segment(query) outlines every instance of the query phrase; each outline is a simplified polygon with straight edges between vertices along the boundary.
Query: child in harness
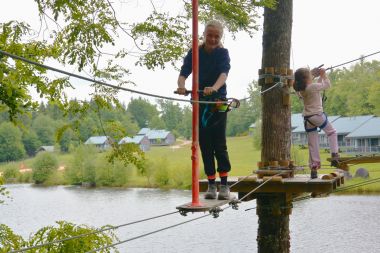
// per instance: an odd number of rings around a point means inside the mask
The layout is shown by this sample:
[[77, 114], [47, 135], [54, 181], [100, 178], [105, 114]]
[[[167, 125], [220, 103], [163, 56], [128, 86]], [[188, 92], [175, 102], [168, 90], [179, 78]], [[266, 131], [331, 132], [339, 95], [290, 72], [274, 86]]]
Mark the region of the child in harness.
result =
[[[294, 87], [303, 101], [304, 108], [303, 113], [305, 128], [308, 136], [309, 158], [309, 164], [311, 171], [311, 178], [318, 178], [317, 171], [321, 166], [319, 150], [319, 141], [318, 128], [324, 131], [328, 138], [332, 160], [331, 165], [333, 166], [337, 166], [339, 157], [338, 150], [337, 134], [336, 131], [328, 120], [327, 115], [324, 113], [321, 92], [331, 87], [331, 83], [326, 74], [326, 70], [322, 68], [316, 68], [310, 71], [308, 68], [300, 68], [295, 73], [295, 80]], [[317, 82], [313, 84], [313, 78], [319, 77]]]

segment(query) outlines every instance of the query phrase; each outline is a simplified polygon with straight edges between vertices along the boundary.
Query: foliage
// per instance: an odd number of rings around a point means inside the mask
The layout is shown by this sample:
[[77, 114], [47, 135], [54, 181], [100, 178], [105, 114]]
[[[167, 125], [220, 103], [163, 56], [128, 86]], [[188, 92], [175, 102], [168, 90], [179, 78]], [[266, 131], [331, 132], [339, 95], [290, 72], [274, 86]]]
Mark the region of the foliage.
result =
[[42, 152], [37, 155], [35, 160], [33, 164], [33, 173], [32, 177], [36, 184], [44, 183], [57, 169], [58, 167], [58, 161], [54, 154], [47, 152]]
[[14, 233], [11, 229], [4, 224], [0, 224], [0, 253], [4, 253], [9, 252], [12, 250], [17, 250], [22, 248], [26, 246], [27, 242], [20, 236], [15, 234]]
[[14, 161], [23, 158], [25, 155], [25, 150], [22, 141], [21, 142], [22, 135], [21, 131], [11, 123], [10, 122], [6, 122], [1, 124], [0, 125], [0, 162]]
[[97, 160], [96, 173], [96, 186], [113, 186], [117, 187], [126, 186], [131, 176], [132, 168], [131, 164], [127, 166], [120, 161], [115, 161], [114, 163], [110, 163], [106, 158], [101, 157]]
[[19, 169], [17, 168], [16, 164], [12, 163], [5, 167], [5, 168], [2, 175], [6, 181], [10, 179], [15, 179], [19, 177], [20, 175]]
[[[3, 183], [4, 185], [4, 180], [2, 176], [0, 176], [0, 204], [3, 204], [5, 202], [4, 198], [9, 198], [9, 191], [7, 191], [5, 187], [2, 186]], [[1, 236], [0, 239], [1, 241]], [[1, 242], [0, 244], [1, 246]]]
[[81, 145], [76, 148], [73, 152], [70, 164], [65, 170], [64, 174], [69, 184], [80, 184], [84, 182], [92, 184], [95, 184], [96, 155], [97, 153], [96, 147], [89, 145]]
[[[31, 235], [28, 241], [24, 240], [21, 236], [14, 234], [12, 230], [4, 224], [0, 224], [0, 252], [8, 252], [12, 250], [18, 250], [25, 247], [30, 247], [41, 244], [47, 243], [52, 241], [61, 240], [69, 237], [73, 237], [84, 234], [93, 233], [93, 234], [76, 239], [50, 245], [33, 251], [42, 253], [49, 252], [87, 252], [113, 243], [118, 240], [117, 236], [110, 230], [103, 232], [95, 233], [98, 229], [86, 226], [87, 225], [75, 225], [75, 224], [63, 221], [58, 221], [55, 223], [59, 226], [47, 226], [42, 228], [35, 233]], [[109, 249], [101, 251], [104, 252], [120, 252], [114, 247], [110, 247]], [[111, 227], [109, 226], [100, 227], [100, 229]]]
[[183, 113], [181, 108], [179, 104], [172, 101], [162, 100], [158, 100], [158, 102], [161, 112], [161, 119], [165, 122], [166, 128], [167, 129], [171, 131], [177, 129], [179, 130], [179, 126], [181, 123], [183, 119]]
[[137, 99], [132, 99], [128, 105], [128, 107], [127, 112], [131, 114], [132, 117], [136, 122], [140, 128], [147, 127], [152, 119], [153, 118], [158, 114], [157, 108], [153, 105], [146, 99], [140, 97]]
[[165, 187], [169, 185], [171, 180], [170, 173], [168, 166], [169, 166], [168, 161], [166, 157], [164, 157], [160, 159], [151, 164], [154, 166], [150, 169], [154, 171], [154, 180], [155, 184], [161, 187]]
[[56, 127], [55, 121], [51, 118], [48, 116], [41, 114], [39, 114], [33, 121], [32, 128], [35, 132], [37, 134], [38, 138], [42, 145], [48, 146], [49, 145], [54, 145], [55, 142], [54, 138], [54, 134]]
[[255, 123], [255, 127], [252, 132], [253, 141], [253, 145], [256, 150], [261, 150], [262, 144], [262, 127], [261, 120], [257, 120]]
[[39, 138], [35, 132], [31, 129], [30, 129], [24, 133], [22, 137], [22, 141], [27, 154], [30, 156], [34, 156], [36, 154], [37, 150], [41, 145], [41, 142]]
[[247, 90], [250, 98], [251, 99], [247, 100], [241, 101], [241, 104], [239, 108], [231, 111], [228, 115], [227, 126], [227, 135], [230, 136], [246, 135], [248, 131], [250, 125], [259, 119], [261, 114], [261, 95], [257, 84], [254, 80], [249, 86]]

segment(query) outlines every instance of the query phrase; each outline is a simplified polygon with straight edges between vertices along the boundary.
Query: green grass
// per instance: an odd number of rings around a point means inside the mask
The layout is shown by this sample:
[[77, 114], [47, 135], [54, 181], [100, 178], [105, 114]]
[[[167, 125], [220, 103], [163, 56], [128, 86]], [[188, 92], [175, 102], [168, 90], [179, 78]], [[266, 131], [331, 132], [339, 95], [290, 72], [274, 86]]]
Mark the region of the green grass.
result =
[[[127, 187], [153, 187], [176, 188], [188, 188], [191, 181], [191, 144], [187, 144], [175, 149], [171, 147], [151, 147], [151, 150], [146, 153], [146, 157], [153, 165], [155, 171], [151, 172], [151, 183], [155, 180], [166, 182], [167, 176], [170, 180], [163, 185], [159, 182], [148, 184], [147, 177], [140, 176], [135, 170], [130, 176]], [[255, 149], [253, 145], [252, 137], [248, 136], [232, 137], [227, 140], [228, 149], [232, 167], [230, 175], [235, 176], [245, 176], [257, 169], [256, 165], [260, 158], [260, 151]], [[370, 174], [370, 178], [380, 178], [380, 164], [360, 164], [362, 165], [351, 166], [351, 173], [354, 174], [357, 168], [362, 167], [367, 169]], [[295, 147], [292, 150], [292, 159], [303, 165], [307, 164], [308, 156], [308, 150]], [[363, 193], [380, 193], [380, 183], [376, 183], [348, 191], [346, 192], [352, 194]], [[71, 154], [57, 154], [60, 166], [66, 166], [70, 164]], [[28, 167], [32, 166], [34, 158], [30, 158], [23, 161], [15, 162], [18, 167], [22, 162]], [[351, 180], [346, 180], [345, 186], [352, 185], [366, 180], [356, 178]], [[321, 151], [322, 164], [327, 164], [326, 160], [330, 155], [322, 150]], [[332, 172], [335, 168], [327, 168], [324, 166], [318, 173], [325, 174]], [[203, 167], [200, 153], [200, 161], [201, 177], [204, 178]], [[0, 164], [0, 171], [10, 164]], [[60, 181], [60, 178], [54, 178], [52, 183]], [[178, 141], [175, 145], [181, 145], [182, 141]], [[307, 169], [303, 173], [310, 173]], [[104, 153], [100, 153], [99, 156], [104, 156]]]

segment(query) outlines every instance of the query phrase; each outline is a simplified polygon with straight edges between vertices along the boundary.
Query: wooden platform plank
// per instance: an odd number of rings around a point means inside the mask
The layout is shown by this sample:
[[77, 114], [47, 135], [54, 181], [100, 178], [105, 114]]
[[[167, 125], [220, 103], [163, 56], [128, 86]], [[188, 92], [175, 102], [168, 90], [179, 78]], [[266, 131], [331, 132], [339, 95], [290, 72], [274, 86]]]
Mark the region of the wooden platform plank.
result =
[[[372, 156], [367, 156], [359, 157], [361, 156], [355, 157], [341, 157], [338, 159], [339, 163], [350, 164], [354, 164], [371, 163], [380, 163], [380, 156], [376, 155]], [[331, 162], [331, 158], [328, 158], [327, 161]]]
[[[294, 194], [298, 194], [307, 192], [311, 192], [326, 193], [331, 192], [341, 185], [337, 183], [338, 179], [342, 183], [343, 174], [335, 178], [331, 179], [326, 179], [324, 180], [320, 178], [314, 179], [310, 179], [309, 175], [297, 175], [293, 178], [285, 178], [281, 181], [271, 181], [265, 184], [256, 191], [256, 193], [277, 193], [281, 192]], [[244, 180], [231, 188], [231, 192], [249, 192], [262, 184], [264, 180], [260, 179], [253, 180]], [[208, 184], [207, 180], [200, 180], [200, 190], [203, 191], [207, 190], [207, 186]], [[237, 182], [238, 177], [230, 177], [228, 184], [231, 185]], [[217, 184], [221, 183], [217, 181]]]
[[229, 200], [212, 200], [204, 199], [200, 200], [201, 204], [200, 206], [192, 206], [192, 203], [190, 202], [176, 207], [176, 209], [180, 211], [191, 212], [205, 212], [215, 208], [218, 207], [225, 205], [232, 201], [235, 198], [233, 198]]

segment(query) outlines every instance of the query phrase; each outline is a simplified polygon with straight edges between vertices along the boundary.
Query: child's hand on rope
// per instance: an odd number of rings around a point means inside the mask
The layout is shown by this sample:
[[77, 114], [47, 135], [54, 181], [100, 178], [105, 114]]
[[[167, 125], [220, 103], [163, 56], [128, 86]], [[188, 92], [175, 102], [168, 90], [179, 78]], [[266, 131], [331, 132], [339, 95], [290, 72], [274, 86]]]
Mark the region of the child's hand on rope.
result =
[[326, 70], [324, 68], [320, 68], [322, 69], [319, 69], [319, 74], [321, 78], [326, 78], [327, 77], [326, 74]]
[[208, 96], [209, 95], [210, 95], [215, 92], [217, 92], [217, 90], [213, 87], [205, 87], [203, 91], [204, 95]]
[[320, 76], [320, 70], [322, 69], [318, 68], [313, 68], [311, 71], [311, 73], [314, 79], [315, 78]]

